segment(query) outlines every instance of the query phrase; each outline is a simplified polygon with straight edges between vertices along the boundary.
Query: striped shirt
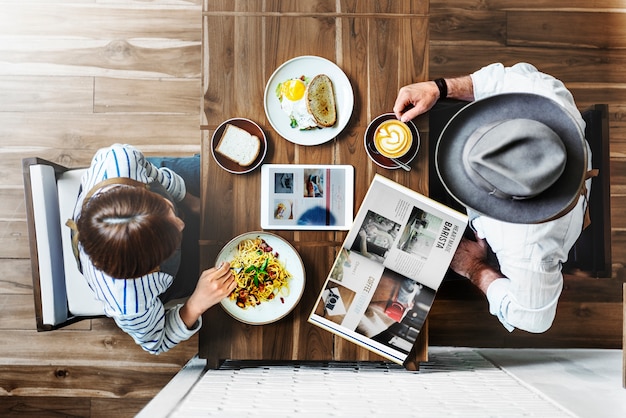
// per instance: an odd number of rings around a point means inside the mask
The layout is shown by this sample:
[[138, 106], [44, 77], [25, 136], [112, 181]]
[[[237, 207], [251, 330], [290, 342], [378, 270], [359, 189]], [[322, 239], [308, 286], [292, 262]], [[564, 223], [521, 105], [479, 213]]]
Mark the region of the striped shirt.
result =
[[[189, 339], [201, 326], [201, 319], [192, 330], [188, 329], [180, 317], [180, 305], [166, 311], [158, 296], [166, 291], [174, 279], [171, 275], [161, 272], [151, 273], [136, 279], [116, 279], [95, 268], [81, 246], [79, 245], [80, 259], [83, 270], [83, 275], [98, 299], [104, 303], [105, 314], [114, 319], [118, 326], [127, 333], [146, 351], [155, 354], [167, 351], [180, 342]], [[142, 153], [130, 145], [116, 144], [110, 147], [99, 150], [94, 157], [88, 170], [82, 178], [82, 187], [74, 212], [74, 220], [79, 217], [85, 195], [98, 183], [109, 178], [126, 177], [146, 183], [155, 181], [160, 183], [176, 201], [181, 201], [187, 192], [182, 178], [167, 168], [158, 168], [147, 161]]]

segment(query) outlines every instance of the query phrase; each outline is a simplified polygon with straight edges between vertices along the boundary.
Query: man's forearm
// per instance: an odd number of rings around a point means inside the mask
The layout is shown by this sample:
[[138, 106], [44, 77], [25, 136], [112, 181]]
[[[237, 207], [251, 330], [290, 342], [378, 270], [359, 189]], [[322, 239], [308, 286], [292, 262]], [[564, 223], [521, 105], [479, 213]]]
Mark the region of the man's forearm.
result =
[[467, 272], [467, 276], [473, 284], [479, 288], [486, 295], [490, 284], [496, 280], [503, 277], [502, 273], [495, 269], [491, 266], [483, 262], [480, 262], [472, 269]]
[[447, 87], [447, 98], [469, 101], [474, 101], [473, 82], [471, 76], [467, 75], [467, 76], [452, 78], [448, 78], [444, 79], [446, 83]]
[[455, 272], [467, 278], [484, 293], [486, 294], [490, 284], [500, 278], [504, 277], [501, 272], [490, 265], [487, 260], [487, 255], [488, 243], [483, 239], [478, 239], [475, 241], [463, 237], [453, 258], [450, 266]]

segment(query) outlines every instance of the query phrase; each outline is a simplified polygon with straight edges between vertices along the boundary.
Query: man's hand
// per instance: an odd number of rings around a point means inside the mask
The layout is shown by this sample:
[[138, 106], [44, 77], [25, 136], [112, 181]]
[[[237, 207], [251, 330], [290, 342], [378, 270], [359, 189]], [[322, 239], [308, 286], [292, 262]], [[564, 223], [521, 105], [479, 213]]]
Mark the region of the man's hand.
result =
[[485, 239], [478, 239], [478, 241], [473, 241], [463, 237], [457, 249], [450, 266], [454, 271], [463, 276], [469, 278], [477, 271], [480, 270], [481, 264], [486, 264], [487, 246]]
[[[426, 82], [419, 82], [405, 86], [400, 89], [393, 108], [393, 112], [400, 121], [407, 122], [413, 119], [419, 115], [428, 111], [432, 108], [440, 97], [439, 89], [434, 81], [428, 81]], [[465, 76], [445, 79], [447, 90], [447, 98], [469, 101], [474, 101], [473, 82], [471, 76], [467, 75]]]
[[219, 266], [203, 271], [198, 281], [198, 283], [194, 291], [180, 311], [181, 318], [190, 330], [202, 314], [208, 309], [219, 302], [230, 294], [235, 289], [236, 285], [232, 271], [230, 269], [230, 263], [224, 262]]
[[400, 121], [407, 122], [424, 113], [431, 109], [439, 98], [439, 91], [437, 86], [434, 81], [416, 83], [405, 86], [400, 89], [393, 108], [393, 112]]
[[450, 267], [457, 273], [469, 279], [486, 294], [488, 287], [494, 280], [504, 277], [502, 273], [490, 266], [487, 261], [487, 251], [488, 245], [486, 241], [478, 238], [474, 241], [463, 238], [460, 243], [452, 260]]

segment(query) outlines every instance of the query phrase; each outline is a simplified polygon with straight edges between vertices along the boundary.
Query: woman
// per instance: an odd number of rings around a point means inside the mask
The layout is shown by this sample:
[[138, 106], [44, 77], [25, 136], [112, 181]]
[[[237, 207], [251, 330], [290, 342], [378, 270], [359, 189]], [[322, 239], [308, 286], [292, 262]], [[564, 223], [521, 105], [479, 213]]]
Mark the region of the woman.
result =
[[[164, 352], [192, 336], [201, 327], [201, 314], [227, 296], [236, 286], [228, 262], [198, 273], [197, 225], [185, 225], [198, 223], [199, 199], [188, 190], [187, 184], [195, 191], [199, 190], [199, 157], [176, 159], [146, 159], [142, 153], [130, 145], [115, 144], [96, 153], [89, 169], [83, 178], [73, 217], [77, 258], [81, 271], [97, 298], [103, 302], [106, 315], [110, 317], [145, 350], [154, 354]], [[165, 304], [179, 298], [188, 298], [166, 310]]]

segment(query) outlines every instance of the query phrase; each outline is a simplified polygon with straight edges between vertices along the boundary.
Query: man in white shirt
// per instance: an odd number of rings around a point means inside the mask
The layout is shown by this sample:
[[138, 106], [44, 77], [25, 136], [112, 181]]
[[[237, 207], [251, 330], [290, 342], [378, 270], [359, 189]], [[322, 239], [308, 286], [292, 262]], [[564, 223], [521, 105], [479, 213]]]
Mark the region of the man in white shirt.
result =
[[[589, 175], [591, 153], [584, 136], [585, 125], [571, 94], [559, 80], [540, 72], [532, 65], [523, 62], [508, 68], [496, 62], [467, 76], [411, 84], [400, 89], [394, 108], [396, 115], [400, 120], [407, 121], [431, 109], [437, 100], [447, 97], [472, 102], [457, 113], [443, 131], [437, 145], [436, 158], [437, 171], [448, 192], [466, 207], [477, 241], [463, 239], [451, 264], [452, 269], [470, 280], [487, 295], [490, 310], [510, 332], [516, 328], [538, 333], [549, 329], [555, 317], [557, 303], [563, 287], [562, 265], [583, 228], [590, 184]], [[499, 266], [490, 265], [487, 260], [488, 247], [495, 253]]]

